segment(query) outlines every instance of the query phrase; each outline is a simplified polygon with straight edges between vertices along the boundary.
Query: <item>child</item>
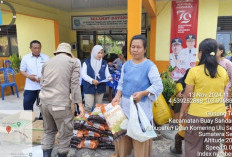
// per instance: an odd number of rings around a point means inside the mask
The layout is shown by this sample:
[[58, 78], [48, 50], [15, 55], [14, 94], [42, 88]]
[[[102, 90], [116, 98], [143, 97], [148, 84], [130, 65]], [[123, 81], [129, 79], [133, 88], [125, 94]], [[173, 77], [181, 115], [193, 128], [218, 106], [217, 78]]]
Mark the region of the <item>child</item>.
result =
[[188, 68], [184, 76], [177, 81], [175, 92], [171, 99], [171, 108], [172, 108], [174, 113], [173, 114], [173, 119], [177, 119], [179, 118], [179, 114], [181, 106], [181, 103], [176, 103], [179, 102], [180, 98], [184, 97], [183, 96], [184, 89], [186, 85], [184, 82], [185, 79], [189, 70]]
[[[105, 55], [103, 59], [104, 59], [106, 60], [108, 65], [109, 71], [113, 78], [113, 76], [116, 70], [116, 67], [113, 62], [118, 58], [118, 55], [114, 53], [110, 53], [112, 54], [107, 54], [106, 57]], [[114, 87], [112, 82], [107, 82], [106, 84], [109, 88], [109, 92], [108, 101], [110, 102], [112, 101], [113, 93], [113, 87]]]
[[82, 70], [83, 88], [85, 102], [85, 106], [86, 112], [90, 112], [94, 104], [101, 104], [102, 102], [103, 97], [106, 90], [106, 80], [112, 81], [112, 78], [109, 72], [108, 66], [106, 61], [102, 59], [104, 54], [103, 49], [103, 47], [99, 45], [95, 45], [92, 50], [90, 58], [86, 59], [84, 63], [83, 64]]
[[[182, 95], [186, 86], [185, 82], [184, 82], [186, 78], [189, 71], [189, 69], [188, 68], [184, 76], [177, 81], [177, 83], [175, 93], [174, 93], [172, 102], [174, 106], [173, 105], [174, 111], [174, 119], [178, 119], [179, 117], [181, 105], [181, 103], [175, 103], [175, 101], [179, 101], [177, 100], [183, 98], [183, 95]], [[171, 145], [170, 150], [170, 151], [175, 154], [182, 154], [182, 140], [184, 140], [184, 130], [180, 131], [175, 135], [175, 145], [173, 148]], [[185, 124], [182, 125], [185, 126]]]

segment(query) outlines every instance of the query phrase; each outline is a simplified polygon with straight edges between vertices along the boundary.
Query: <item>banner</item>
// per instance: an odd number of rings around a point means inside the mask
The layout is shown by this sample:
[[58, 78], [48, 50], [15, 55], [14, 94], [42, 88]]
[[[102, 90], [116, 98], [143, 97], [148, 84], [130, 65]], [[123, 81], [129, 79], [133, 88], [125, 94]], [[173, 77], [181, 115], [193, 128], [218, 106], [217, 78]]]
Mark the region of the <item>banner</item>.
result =
[[[127, 15], [125, 14], [120, 14], [116, 15], [104, 15], [94, 16], [96, 15], [88, 16], [72, 16], [72, 29], [77, 30], [90, 30], [109, 29], [116, 29], [127, 28]], [[142, 14], [142, 28], [145, 28], [146, 26], [146, 14]]]
[[173, 68], [176, 67], [172, 73], [171, 72], [171, 77], [175, 80], [177, 80], [184, 76], [186, 70], [196, 65], [196, 56], [197, 48], [196, 50], [197, 37], [198, 15], [198, 10], [199, 0], [174, 0], [176, 1], [172, 1], [171, 21], [171, 25], [170, 54], [170, 64]]

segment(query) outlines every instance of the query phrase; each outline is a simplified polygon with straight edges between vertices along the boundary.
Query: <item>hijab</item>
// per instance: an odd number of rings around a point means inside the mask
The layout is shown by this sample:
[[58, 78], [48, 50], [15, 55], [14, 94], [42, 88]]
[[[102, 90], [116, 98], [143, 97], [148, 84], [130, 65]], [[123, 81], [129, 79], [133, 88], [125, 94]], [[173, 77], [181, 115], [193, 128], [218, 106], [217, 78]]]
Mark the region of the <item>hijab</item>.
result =
[[95, 45], [92, 50], [91, 53], [91, 61], [90, 63], [92, 68], [93, 68], [95, 75], [95, 79], [98, 78], [100, 79], [99, 72], [101, 68], [102, 61], [102, 57], [99, 61], [97, 58], [97, 54], [102, 50], [103, 50], [103, 47], [100, 45]]

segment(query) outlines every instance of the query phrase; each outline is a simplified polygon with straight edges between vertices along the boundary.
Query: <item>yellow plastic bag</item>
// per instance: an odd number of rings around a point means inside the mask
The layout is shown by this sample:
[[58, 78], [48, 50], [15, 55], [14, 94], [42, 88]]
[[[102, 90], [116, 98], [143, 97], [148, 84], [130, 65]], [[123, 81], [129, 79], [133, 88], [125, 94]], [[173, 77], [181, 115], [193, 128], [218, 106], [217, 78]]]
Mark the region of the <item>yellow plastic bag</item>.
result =
[[157, 125], [162, 125], [170, 121], [168, 120], [171, 118], [172, 118], [171, 112], [169, 107], [164, 98], [162, 94], [161, 94], [156, 101], [153, 102], [153, 116], [154, 120]]

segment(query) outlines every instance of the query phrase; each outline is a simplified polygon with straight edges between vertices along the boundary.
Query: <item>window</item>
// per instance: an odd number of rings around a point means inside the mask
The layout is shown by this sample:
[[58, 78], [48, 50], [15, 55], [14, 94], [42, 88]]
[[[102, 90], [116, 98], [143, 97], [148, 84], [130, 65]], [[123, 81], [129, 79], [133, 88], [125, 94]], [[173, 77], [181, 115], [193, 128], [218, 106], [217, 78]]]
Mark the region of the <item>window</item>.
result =
[[228, 31], [223, 31], [225, 32], [217, 32], [217, 41], [225, 46], [225, 50], [227, 53], [230, 49], [229, 44], [232, 40], [232, 32]]
[[12, 55], [13, 54], [17, 54], [18, 56], [18, 47], [16, 31], [16, 27], [15, 25], [11, 25], [9, 28], [9, 25], [1, 25], [0, 28], [0, 57], [8, 57]]

